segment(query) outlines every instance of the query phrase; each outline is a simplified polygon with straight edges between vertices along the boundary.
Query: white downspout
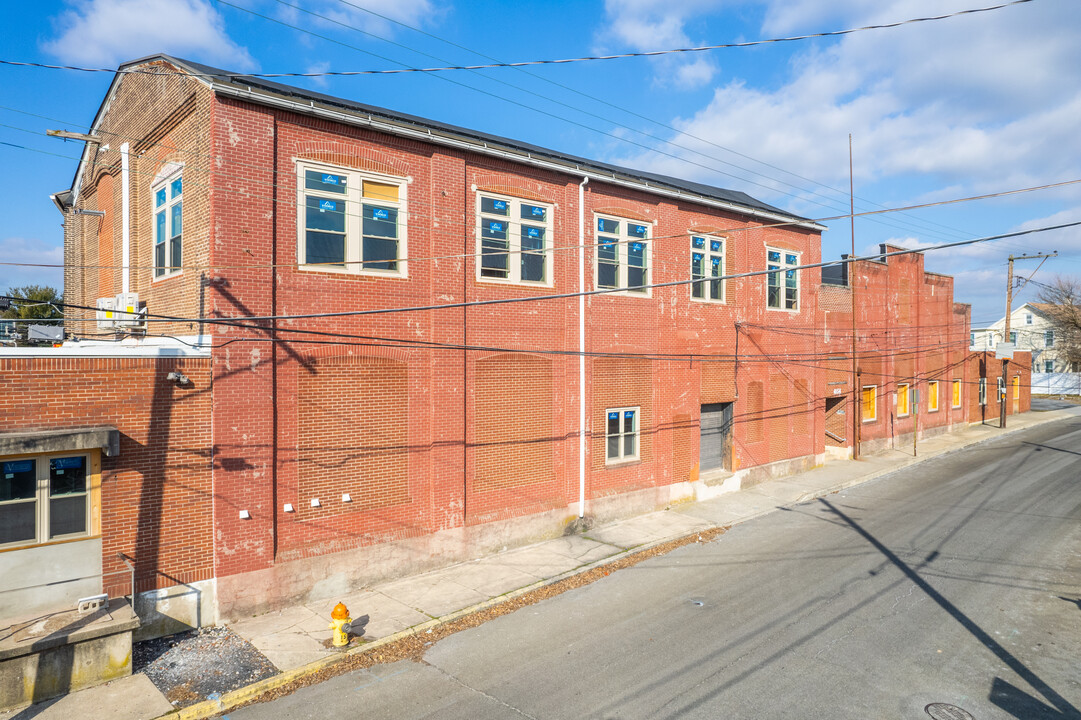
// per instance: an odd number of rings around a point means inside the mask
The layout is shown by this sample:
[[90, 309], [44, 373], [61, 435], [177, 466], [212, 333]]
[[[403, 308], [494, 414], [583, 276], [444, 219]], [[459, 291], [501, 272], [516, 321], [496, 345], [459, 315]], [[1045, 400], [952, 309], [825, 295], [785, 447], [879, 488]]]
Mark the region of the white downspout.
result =
[[126, 141], [120, 146], [121, 164], [122, 206], [122, 293], [128, 293], [130, 289], [130, 195], [129, 184], [130, 180], [129, 171], [129, 145]]
[[585, 236], [584, 223], [584, 187], [590, 179], [585, 176], [579, 186], [579, 230], [578, 234], [579, 256], [578, 280], [579, 296], [579, 401], [580, 408], [579, 421], [579, 518], [584, 517], [586, 465], [586, 374], [585, 355], [586, 349], [585, 326], [585, 257], [584, 240]]

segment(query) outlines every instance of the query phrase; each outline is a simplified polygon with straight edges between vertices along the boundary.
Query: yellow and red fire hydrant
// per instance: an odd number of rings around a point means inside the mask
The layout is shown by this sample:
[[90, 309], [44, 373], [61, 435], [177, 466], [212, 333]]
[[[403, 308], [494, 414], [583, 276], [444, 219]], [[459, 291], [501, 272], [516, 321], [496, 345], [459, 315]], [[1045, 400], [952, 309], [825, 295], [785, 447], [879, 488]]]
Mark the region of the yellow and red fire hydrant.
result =
[[351, 620], [348, 609], [343, 603], [339, 602], [332, 610], [331, 614], [332, 622], [328, 627], [333, 630], [333, 635], [332, 644], [337, 647], [347, 646], [349, 642], [349, 633], [351, 629]]

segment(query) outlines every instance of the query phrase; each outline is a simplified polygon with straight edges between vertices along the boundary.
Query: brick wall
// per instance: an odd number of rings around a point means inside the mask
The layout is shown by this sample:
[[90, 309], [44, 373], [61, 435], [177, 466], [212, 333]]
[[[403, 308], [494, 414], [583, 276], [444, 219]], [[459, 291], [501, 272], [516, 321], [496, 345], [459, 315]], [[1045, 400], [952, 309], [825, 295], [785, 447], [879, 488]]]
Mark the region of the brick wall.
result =
[[[105, 591], [113, 595], [130, 593], [129, 572], [116, 555], [120, 551], [136, 559], [136, 584], [139, 591], [208, 579], [214, 576], [211, 532], [212, 490], [211, 376], [209, 359], [0, 358], [0, 427], [25, 431], [111, 425], [120, 431], [120, 454], [102, 458], [101, 521]], [[192, 382], [183, 387], [165, 379], [174, 370], [184, 373]]]

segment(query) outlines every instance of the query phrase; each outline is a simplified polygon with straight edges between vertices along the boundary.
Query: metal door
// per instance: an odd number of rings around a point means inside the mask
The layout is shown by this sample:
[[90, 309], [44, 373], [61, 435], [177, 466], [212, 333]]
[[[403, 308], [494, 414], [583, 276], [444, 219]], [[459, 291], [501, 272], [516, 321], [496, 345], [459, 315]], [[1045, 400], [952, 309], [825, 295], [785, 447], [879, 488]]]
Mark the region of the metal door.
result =
[[732, 442], [733, 402], [701, 405], [700, 426], [700, 472], [721, 468], [731, 471], [732, 465]]

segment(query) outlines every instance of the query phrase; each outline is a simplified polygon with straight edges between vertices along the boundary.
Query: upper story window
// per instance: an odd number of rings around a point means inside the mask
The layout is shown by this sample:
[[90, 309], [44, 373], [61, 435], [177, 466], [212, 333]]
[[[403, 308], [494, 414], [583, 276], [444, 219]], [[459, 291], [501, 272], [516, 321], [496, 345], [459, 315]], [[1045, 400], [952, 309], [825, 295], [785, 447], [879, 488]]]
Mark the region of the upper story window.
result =
[[799, 310], [799, 286], [796, 268], [799, 263], [799, 254], [791, 252], [767, 248], [767, 270], [777, 272], [769, 272], [767, 276], [767, 308], [791, 310]]
[[635, 221], [598, 215], [596, 219], [597, 255], [596, 276], [598, 288], [621, 288], [629, 292], [648, 295], [651, 274], [650, 263], [650, 226]]
[[1025, 315], [1025, 324], [1028, 325], [1032, 325], [1033, 323], [1033, 315], [1029, 313]]
[[1015, 331], [1011, 331], [1009, 335], [1009, 342], [1012, 344], [1016, 344], [1017, 340], [1017, 332]]
[[707, 236], [691, 236], [691, 271], [693, 282], [691, 286], [691, 298], [723, 302], [725, 298], [724, 274], [725, 270], [725, 245], [723, 239]]
[[183, 205], [183, 183], [181, 170], [177, 169], [166, 177], [156, 182], [152, 187], [154, 222], [154, 246], [153, 255], [154, 277], [158, 278], [177, 273], [182, 270]]
[[481, 279], [525, 283], [552, 284], [552, 258], [551, 247], [552, 207], [546, 204], [478, 192], [478, 214], [479, 222], [478, 237], [480, 261], [478, 273]]
[[1045, 347], [1050, 348], [1054, 346], [1054, 330], [1046, 330], [1045, 333]]
[[398, 276], [406, 275], [406, 180], [356, 171], [298, 163], [299, 218], [298, 223], [298, 263], [308, 269], [348, 271]]
[[0, 547], [36, 544], [90, 535], [90, 504], [89, 500], [91, 472], [88, 455], [79, 455], [23, 457], [0, 462]]

